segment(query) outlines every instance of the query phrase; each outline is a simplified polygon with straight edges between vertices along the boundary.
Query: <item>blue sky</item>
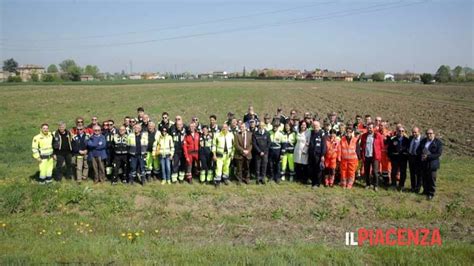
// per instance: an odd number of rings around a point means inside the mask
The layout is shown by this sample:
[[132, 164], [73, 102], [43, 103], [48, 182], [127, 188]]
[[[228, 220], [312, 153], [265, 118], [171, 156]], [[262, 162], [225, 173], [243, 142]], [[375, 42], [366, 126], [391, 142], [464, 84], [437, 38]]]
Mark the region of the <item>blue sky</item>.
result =
[[171, 72], [178, 71], [205, 72], [215, 70], [240, 71], [245, 66], [247, 70], [268, 67], [272, 68], [301, 69], [327, 68], [334, 70], [345, 69], [356, 72], [372, 72], [376, 71], [397, 72], [411, 71], [422, 72], [435, 72], [440, 64], [468, 66], [474, 67], [473, 46], [474, 3], [468, 0], [412, 1], [331, 1], [327, 0], [309, 1], [234, 0], [178, 1], [101, 1], [65, 0], [60, 1], [32, 0], [0, 0], [0, 59], [14, 58], [21, 64], [33, 63], [45, 66], [71, 57], [82, 66], [89, 64], [98, 65], [101, 70], [111, 72], [129, 71], [131, 60], [134, 72], [149, 71]]

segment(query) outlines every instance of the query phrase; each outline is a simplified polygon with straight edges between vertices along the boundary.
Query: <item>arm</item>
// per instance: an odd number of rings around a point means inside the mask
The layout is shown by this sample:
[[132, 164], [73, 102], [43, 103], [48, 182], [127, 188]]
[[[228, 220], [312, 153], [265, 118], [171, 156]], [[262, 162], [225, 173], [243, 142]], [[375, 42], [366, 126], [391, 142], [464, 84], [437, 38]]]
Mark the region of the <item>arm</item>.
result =
[[239, 140], [239, 138], [237, 135], [236, 138], [234, 140], [234, 149], [236, 150], [237, 154], [243, 154], [243, 144], [242, 146]]
[[256, 134], [253, 134], [252, 138], [253, 144], [254, 142], [254, 147], [257, 152], [257, 153], [261, 153], [262, 152], [259, 146], [257, 141]]
[[427, 159], [430, 160], [430, 161], [439, 159], [440, 155], [441, 157], [442, 151], [442, 145], [443, 145], [441, 141], [438, 140], [437, 142], [436, 140], [437, 148], [435, 152], [436, 153], [432, 153], [428, 154]]
[[172, 157], [174, 154], [175, 150], [174, 146], [174, 142], [170, 136], [169, 140], [170, 144], [170, 154], [171, 152], [170, 156]]
[[33, 158], [38, 159], [36, 160], [40, 160], [39, 144], [37, 139], [35, 136], [32, 141], [32, 154]]

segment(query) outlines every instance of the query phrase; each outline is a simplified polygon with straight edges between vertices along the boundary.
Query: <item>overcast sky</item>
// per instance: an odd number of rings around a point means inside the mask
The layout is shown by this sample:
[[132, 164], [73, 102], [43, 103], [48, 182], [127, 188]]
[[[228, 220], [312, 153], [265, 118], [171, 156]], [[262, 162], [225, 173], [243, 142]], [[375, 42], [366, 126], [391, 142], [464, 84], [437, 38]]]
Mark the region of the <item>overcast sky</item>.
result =
[[240, 71], [245, 66], [247, 70], [266, 67], [292, 69], [304, 69], [327, 68], [333, 70], [400, 72], [408, 71], [433, 72], [442, 64], [468, 66], [473, 67], [473, 43], [474, 5], [472, 0], [408, 1], [333, 1], [329, 0], [307, 1], [236, 0], [120, 1], [103, 1], [63, 0], [59, 1], [25, 0], [0, 0], [0, 59], [4, 60], [13, 57], [21, 64], [37, 64], [45, 66], [71, 57], [82, 66], [89, 64], [98, 65], [101, 71], [110, 72], [130, 71], [131, 64], [134, 72], [150, 71], [171, 72], [177, 71], [206, 72], [215, 70]]

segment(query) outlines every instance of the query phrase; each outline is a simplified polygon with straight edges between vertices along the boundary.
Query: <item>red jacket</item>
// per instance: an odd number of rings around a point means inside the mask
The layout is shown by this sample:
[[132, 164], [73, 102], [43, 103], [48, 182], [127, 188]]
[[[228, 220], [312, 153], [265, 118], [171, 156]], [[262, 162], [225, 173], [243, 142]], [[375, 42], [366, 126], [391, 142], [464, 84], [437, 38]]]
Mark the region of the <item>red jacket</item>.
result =
[[191, 155], [195, 155], [197, 157], [199, 149], [200, 141], [200, 134], [197, 132], [194, 133], [194, 139], [191, 134], [187, 134], [184, 138], [183, 145], [184, 157], [185, 155], [186, 160], [190, 161], [191, 159]]
[[[382, 151], [384, 148], [384, 136], [378, 132], [374, 132], [373, 153], [373, 158], [380, 161], [382, 157]], [[365, 155], [368, 132], [364, 133], [361, 137], [360, 150], [361, 148], [361, 157], [363, 161], [365, 156]]]

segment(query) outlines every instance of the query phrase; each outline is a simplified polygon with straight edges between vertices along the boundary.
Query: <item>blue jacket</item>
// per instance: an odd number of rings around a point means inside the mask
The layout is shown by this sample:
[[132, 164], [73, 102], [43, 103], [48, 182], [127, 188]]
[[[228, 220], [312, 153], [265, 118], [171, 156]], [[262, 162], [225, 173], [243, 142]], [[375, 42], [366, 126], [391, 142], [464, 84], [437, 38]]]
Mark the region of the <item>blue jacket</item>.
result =
[[93, 160], [91, 159], [95, 157], [99, 157], [103, 160], [107, 158], [106, 147], [106, 140], [104, 135], [92, 135], [88, 141], [87, 143], [88, 151], [89, 149], [88, 156], [88, 160]]

